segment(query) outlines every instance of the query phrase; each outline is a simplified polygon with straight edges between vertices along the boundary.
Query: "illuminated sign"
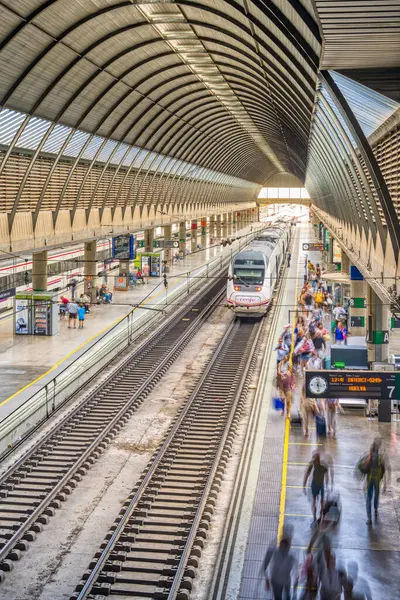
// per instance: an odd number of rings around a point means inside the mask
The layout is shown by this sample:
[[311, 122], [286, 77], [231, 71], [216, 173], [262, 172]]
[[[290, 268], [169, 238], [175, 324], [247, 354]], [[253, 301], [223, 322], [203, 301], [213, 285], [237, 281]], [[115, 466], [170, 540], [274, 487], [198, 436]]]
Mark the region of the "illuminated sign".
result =
[[313, 252], [314, 251], [318, 251], [322, 252], [324, 249], [324, 245], [321, 243], [303, 243], [302, 247], [303, 251], [309, 251]]
[[310, 398], [348, 398], [371, 399], [391, 399], [395, 400], [400, 398], [400, 372], [351, 371], [306, 371], [306, 396]]

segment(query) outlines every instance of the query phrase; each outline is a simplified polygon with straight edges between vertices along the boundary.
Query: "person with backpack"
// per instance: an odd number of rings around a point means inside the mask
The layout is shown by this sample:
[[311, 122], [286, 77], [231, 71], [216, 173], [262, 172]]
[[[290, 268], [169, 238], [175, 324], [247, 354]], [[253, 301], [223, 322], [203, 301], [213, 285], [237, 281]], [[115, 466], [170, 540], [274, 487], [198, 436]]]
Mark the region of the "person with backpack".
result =
[[378, 517], [379, 502], [381, 481], [384, 481], [384, 493], [386, 490], [387, 483], [390, 476], [390, 467], [388, 459], [380, 451], [382, 442], [380, 438], [376, 438], [371, 446], [368, 454], [359, 460], [357, 467], [359, 471], [366, 481], [366, 497], [367, 525], [372, 525], [372, 499], [374, 498], [375, 521]]
[[299, 356], [300, 364], [300, 375], [302, 375], [305, 369], [307, 362], [310, 358], [311, 354], [314, 350], [314, 345], [312, 341], [311, 337], [308, 332], [298, 343], [294, 349], [294, 353]]

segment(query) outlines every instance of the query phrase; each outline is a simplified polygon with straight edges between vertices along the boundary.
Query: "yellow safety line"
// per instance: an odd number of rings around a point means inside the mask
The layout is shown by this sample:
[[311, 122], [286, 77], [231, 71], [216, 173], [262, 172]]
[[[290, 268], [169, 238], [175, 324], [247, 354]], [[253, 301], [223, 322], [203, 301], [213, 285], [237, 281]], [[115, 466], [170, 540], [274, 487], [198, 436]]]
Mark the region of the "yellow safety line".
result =
[[[54, 364], [51, 368], [31, 382], [14, 393], [9, 397], [0, 403], [0, 408], [21, 393], [28, 389], [53, 371], [65, 361], [92, 341], [125, 319], [128, 313], [127, 313], [110, 324], [89, 338]], [[147, 297], [141, 304], [143, 305], [162, 294], [166, 290], [162, 289], [153, 296]], [[181, 277], [176, 280], [170, 287], [175, 286], [185, 278]], [[138, 308], [141, 307], [135, 307], [132, 312]]]
[[[279, 543], [283, 533], [285, 513], [286, 497], [287, 468], [288, 464], [289, 441], [290, 429], [290, 418], [287, 417], [285, 427], [284, 445], [283, 454], [282, 471], [281, 484], [280, 509], [279, 515], [277, 542]], [[296, 280], [294, 304], [294, 311], [296, 311], [298, 290], [298, 285], [300, 261], [298, 261], [297, 266]], [[290, 360], [290, 368], [293, 365], [292, 360], [294, 345], [294, 340], [295, 318], [292, 324], [292, 336]], [[298, 246], [298, 252], [300, 252], [300, 240]]]

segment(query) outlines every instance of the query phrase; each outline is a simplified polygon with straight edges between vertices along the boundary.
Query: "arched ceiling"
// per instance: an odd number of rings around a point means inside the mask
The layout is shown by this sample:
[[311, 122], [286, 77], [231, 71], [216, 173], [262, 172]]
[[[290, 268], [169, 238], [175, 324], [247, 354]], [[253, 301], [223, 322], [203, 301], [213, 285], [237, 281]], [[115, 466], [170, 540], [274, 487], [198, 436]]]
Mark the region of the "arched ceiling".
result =
[[261, 184], [276, 172], [289, 171], [305, 181], [307, 149], [321, 46], [319, 31], [308, 2], [253, 0], [184, 0], [176, 2], [121, 0], [1, 0], [0, 83], [0, 105], [89, 132], [169, 155]]

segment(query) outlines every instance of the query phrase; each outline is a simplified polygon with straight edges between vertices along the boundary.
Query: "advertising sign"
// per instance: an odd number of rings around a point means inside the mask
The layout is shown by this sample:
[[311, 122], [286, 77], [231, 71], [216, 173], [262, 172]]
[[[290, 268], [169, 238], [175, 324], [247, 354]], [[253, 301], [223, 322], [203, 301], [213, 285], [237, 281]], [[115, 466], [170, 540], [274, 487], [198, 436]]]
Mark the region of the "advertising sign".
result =
[[383, 399], [395, 399], [400, 398], [400, 372], [356, 371], [306, 371], [306, 396], [310, 398], [355, 398], [367, 400], [372, 399], [380, 400]]
[[135, 257], [135, 249], [134, 236], [131, 234], [125, 234], [112, 238], [112, 257], [119, 260], [133, 260]]
[[16, 288], [9, 288], [11, 289], [4, 290], [0, 290], [0, 302], [5, 300], [11, 297], [15, 296], [16, 290]]
[[17, 298], [15, 302], [15, 309], [16, 313], [15, 318], [15, 333], [18, 335], [26, 335], [30, 333], [31, 309], [31, 303], [30, 299], [24, 298]]

